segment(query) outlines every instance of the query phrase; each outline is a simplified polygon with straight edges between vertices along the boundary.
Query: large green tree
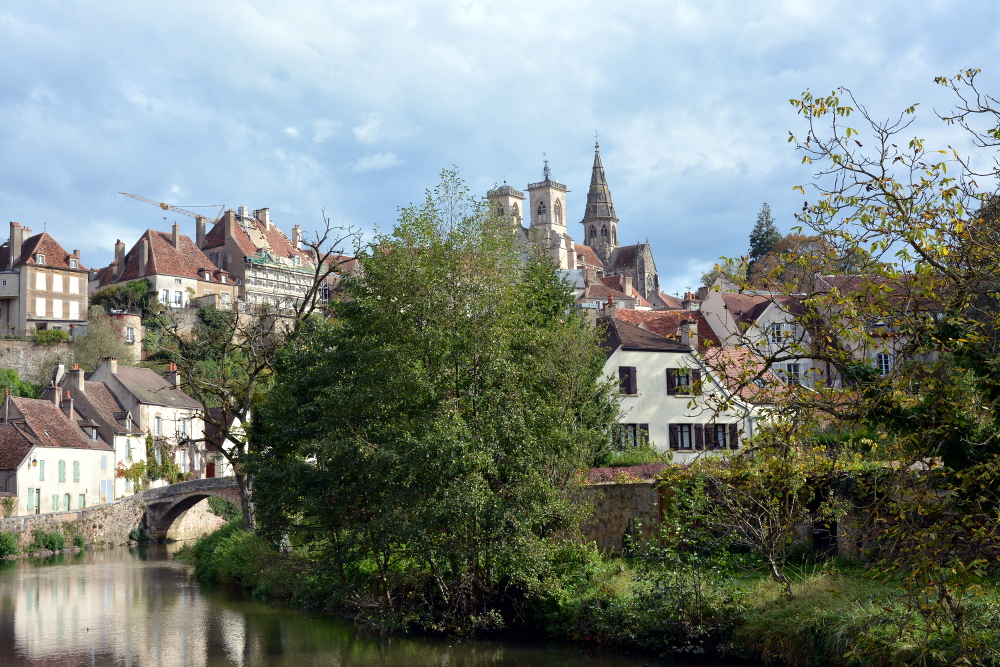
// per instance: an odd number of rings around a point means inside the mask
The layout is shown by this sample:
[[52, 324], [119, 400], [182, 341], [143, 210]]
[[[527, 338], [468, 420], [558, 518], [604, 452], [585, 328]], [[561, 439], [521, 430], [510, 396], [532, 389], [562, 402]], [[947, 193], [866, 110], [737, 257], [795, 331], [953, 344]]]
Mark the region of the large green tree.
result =
[[510, 601], [536, 585], [557, 536], [572, 532], [583, 514], [572, 492], [588, 459], [608, 438], [617, 411], [602, 375], [603, 359], [594, 333], [572, 309], [572, 292], [548, 257], [530, 252], [525, 262], [508, 222], [497, 218], [483, 201], [471, 199], [454, 172], [445, 172], [440, 186], [421, 205], [404, 208], [393, 232], [376, 236], [360, 257], [364, 274], [346, 281], [347, 301], [336, 306], [336, 322], [312, 321], [281, 354], [276, 383], [254, 420], [254, 499], [260, 531], [277, 542], [287, 536], [312, 543], [354, 601], [415, 620], [426, 627], [471, 629], [498, 624]]

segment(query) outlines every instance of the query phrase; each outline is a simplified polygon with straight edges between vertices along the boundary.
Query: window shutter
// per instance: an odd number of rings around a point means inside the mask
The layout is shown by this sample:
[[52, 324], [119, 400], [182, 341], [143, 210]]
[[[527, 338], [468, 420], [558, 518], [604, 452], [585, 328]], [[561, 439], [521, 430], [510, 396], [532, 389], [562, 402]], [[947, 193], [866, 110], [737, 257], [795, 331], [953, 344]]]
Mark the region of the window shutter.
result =
[[691, 394], [701, 393], [699, 385], [701, 381], [701, 371], [697, 369], [693, 369], [691, 372]]
[[738, 449], [738, 441], [739, 431], [738, 426], [735, 422], [729, 425], [729, 435], [728, 442], [730, 449]]
[[638, 446], [648, 446], [649, 442], [649, 424], [639, 424], [638, 427], [637, 440], [640, 440], [637, 443]]
[[619, 366], [619, 387], [620, 393], [624, 394], [628, 394], [629, 384], [629, 367]]
[[676, 384], [677, 378], [675, 374], [678, 369], [672, 368], [666, 368], [667, 386], [667, 391], [668, 395], [677, 395], [677, 388]]
[[693, 427], [693, 439], [694, 437], [693, 447], [695, 450], [699, 450], [703, 449], [704, 439], [704, 426], [701, 424], [695, 424]]
[[636, 367], [628, 367], [629, 373], [629, 379], [628, 383], [629, 393], [634, 395], [638, 393], [637, 390], [637, 371]]
[[674, 424], [668, 425], [669, 441], [669, 446], [671, 450], [679, 450], [679, 442], [678, 425]]
[[28, 487], [27, 500], [27, 505], [26, 507], [27, 511], [32, 511], [35, 509], [34, 504], [34, 495], [35, 497], [34, 489]]

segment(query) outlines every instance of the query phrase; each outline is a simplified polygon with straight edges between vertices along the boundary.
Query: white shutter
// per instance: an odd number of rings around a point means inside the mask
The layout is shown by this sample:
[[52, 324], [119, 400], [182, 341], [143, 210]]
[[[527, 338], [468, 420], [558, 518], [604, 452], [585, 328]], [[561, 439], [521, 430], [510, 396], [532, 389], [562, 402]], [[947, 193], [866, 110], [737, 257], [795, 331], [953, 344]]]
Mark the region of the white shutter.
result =
[[68, 301], [69, 318], [74, 320], [79, 319], [80, 314], [79, 309], [79, 305], [80, 305], [78, 301]]
[[68, 277], [68, 290], [70, 294], [79, 294], [80, 290], [79, 285], [80, 279], [76, 277]]
[[41, 297], [36, 297], [35, 304], [35, 315], [39, 317], [44, 317], [46, 313], [46, 307], [45, 298]]
[[36, 274], [36, 289], [41, 290], [46, 290], [46, 277], [44, 272], [38, 271]]
[[57, 292], [63, 292], [63, 279], [62, 275], [58, 274], [53, 274], [53, 278], [52, 291]]
[[60, 320], [63, 316], [63, 310], [62, 306], [63, 302], [61, 299], [52, 299], [52, 308], [53, 312], [52, 317]]

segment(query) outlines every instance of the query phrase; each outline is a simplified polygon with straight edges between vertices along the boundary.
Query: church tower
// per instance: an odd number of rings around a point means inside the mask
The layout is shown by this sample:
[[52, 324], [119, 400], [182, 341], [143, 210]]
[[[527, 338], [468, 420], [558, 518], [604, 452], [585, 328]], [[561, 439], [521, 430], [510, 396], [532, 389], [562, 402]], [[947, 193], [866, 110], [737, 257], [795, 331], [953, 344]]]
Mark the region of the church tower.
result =
[[547, 158], [544, 162], [543, 181], [527, 185], [529, 200], [527, 216], [530, 221], [530, 229], [535, 240], [554, 257], [562, 269], [576, 269], [576, 255], [572, 240], [568, 235], [566, 221], [566, 195], [569, 191], [566, 186], [551, 179]]
[[603, 262], [607, 263], [614, 249], [618, 247], [617, 228], [618, 219], [616, 218], [600, 155], [599, 144], [595, 143], [595, 155], [590, 186], [587, 197], [587, 203], [584, 217], [581, 223], [584, 227], [585, 240], [584, 244], [593, 248]]

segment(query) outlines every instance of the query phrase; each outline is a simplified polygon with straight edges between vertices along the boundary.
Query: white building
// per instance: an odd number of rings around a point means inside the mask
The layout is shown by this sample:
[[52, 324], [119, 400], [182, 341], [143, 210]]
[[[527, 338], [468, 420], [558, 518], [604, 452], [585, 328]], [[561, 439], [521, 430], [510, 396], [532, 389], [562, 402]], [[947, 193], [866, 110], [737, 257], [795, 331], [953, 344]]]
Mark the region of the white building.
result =
[[625, 448], [646, 440], [657, 450], [673, 452], [675, 462], [684, 463], [704, 454], [738, 449], [742, 441], [753, 434], [753, 423], [757, 416], [756, 408], [731, 394], [694, 351], [696, 334], [686, 329], [681, 341], [671, 340], [615, 318], [600, 318], [598, 326], [604, 327], [602, 344], [607, 355], [605, 372], [618, 380], [622, 396], [619, 446]]

